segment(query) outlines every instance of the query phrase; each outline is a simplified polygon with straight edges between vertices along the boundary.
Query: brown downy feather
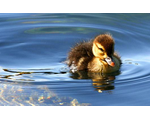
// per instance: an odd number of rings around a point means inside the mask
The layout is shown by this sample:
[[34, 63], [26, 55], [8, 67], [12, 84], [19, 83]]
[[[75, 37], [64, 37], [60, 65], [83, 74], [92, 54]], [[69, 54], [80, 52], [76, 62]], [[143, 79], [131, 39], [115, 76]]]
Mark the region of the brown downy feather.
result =
[[[85, 42], [86, 41], [79, 43], [78, 43], [74, 46], [76, 47], [73, 47], [69, 53], [68, 57], [69, 63], [68, 65], [71, 66], [73, 64], [76, 66], [78, 66], [78, 70], [83, 70], [87, 69], [87, 67], [89, 62], [89, 60], [90, 62], [93, 57], [92, 49], [93, 41], [94, 40], [89, 40], [91, 41]], [[80, 62], [80, 66], [79, 64]]]

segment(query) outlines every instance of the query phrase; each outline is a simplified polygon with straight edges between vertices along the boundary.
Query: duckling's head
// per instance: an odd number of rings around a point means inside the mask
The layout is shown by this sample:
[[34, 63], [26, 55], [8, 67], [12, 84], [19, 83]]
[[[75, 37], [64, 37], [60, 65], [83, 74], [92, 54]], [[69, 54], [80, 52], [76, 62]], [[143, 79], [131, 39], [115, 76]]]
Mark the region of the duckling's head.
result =
[[103, 35], [99, 35], [94, 39], [93, 44], [92, 50], [95, 57], [99, 58], [101, 62], [104, 62], [102, 63], [107, 64], [113, 67], [115, 66], [115, 62], [114, 64], [112, 56], [114, 52], [114, 41], [112, 37], [110, 36], [112, 35], [106, 34], [101, 34]]

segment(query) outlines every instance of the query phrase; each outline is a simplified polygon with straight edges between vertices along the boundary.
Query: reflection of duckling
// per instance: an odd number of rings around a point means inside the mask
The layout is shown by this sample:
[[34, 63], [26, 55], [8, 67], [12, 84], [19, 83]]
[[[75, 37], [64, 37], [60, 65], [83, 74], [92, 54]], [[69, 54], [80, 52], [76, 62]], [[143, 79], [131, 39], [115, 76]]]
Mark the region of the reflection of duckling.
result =
[[101, 35], [99, 35], [93, 40], [86, 42], [78, 43], [74, 48], [73, 47], [69, 53], [68, 58], [68, 64], [71, 68], [72, 71], [74, 71], [74, 69], [78, 71], [83, 70], [87, 70], [92, 72], [109, 73], [113, 72], [118, 71], [121, 65], [121, 61], [120, 58], [116, 52], [114, 52], [114, 41], [110, 34], [103, 34]]
[[104, 90], [111, 90], [115, 88], [115, 86], [113, 85], [115, 78], [115, 76], [120, 74], [120, 72], [118, 71], [111, 74], [102, 74], [99, 72], [90, 72], [82, 71], [78, 71], [76, 72], [69, 75], [71, 75], [70, 77], [74, 79], [92, 79], [92, 82], [93, 86], [95, 89], [96, 90], [99, 92], [102, 92]]

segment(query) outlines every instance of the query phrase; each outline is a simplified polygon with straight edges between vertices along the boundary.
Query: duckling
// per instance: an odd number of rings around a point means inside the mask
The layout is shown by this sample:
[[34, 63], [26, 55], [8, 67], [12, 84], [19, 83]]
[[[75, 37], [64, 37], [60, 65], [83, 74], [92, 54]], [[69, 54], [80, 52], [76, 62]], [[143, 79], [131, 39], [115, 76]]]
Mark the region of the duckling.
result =
[[72, 71], [77, 71], [86, 70], [92, 72], [109, 73], [111, 73], [119, 70], [121, 65], [121, 60], [119, 55], [115, 52], [114, 51], [114, 45], [115, 43], [111, 35], [109, 34], [101, 34], [97, 36], [96, 35], [95, 39], [91, 40], [87, 42], [85, 42], [77, 43], [76, 46], [71, 49], [68, 55], [68, 65]]

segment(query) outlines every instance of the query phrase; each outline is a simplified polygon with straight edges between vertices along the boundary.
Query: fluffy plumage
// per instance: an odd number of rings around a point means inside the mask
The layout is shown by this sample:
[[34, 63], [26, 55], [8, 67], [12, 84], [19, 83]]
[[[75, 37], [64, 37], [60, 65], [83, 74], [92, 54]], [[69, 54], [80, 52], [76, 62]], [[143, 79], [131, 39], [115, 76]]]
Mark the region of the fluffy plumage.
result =
[[[87, 70], [92, 72], [96, 72], [109, 73], [119, 70], [121, 63], [121, 62], [120, 58], [116, 52], [114, 52], [114, 44], [115, 44], [113, 39], [111, 35], [107, 34], [103, 34], [95, 37], [96, 38], [87, 42], [85, 42], [77, 43], [70, 51], [68, 55], [68, 64], [70, 68], [73, 65], [76, 69], [78, 71], [83, 70]], [[114, 63], [114, 67], [113, 65]]]
[[78, 70], [87, 70], [87, 66], [88, 64], [94, 56], [92, 52], [92, 48], [93, 40], [92, 40], [88, 42], [83, 41], [85, 42], [77, 43], [74, 48], [73, 47], [69, 53], [68, 57], [69, 63], [68, 62], [69, 68], [73, 63], [76, 67], [78, 64]]

